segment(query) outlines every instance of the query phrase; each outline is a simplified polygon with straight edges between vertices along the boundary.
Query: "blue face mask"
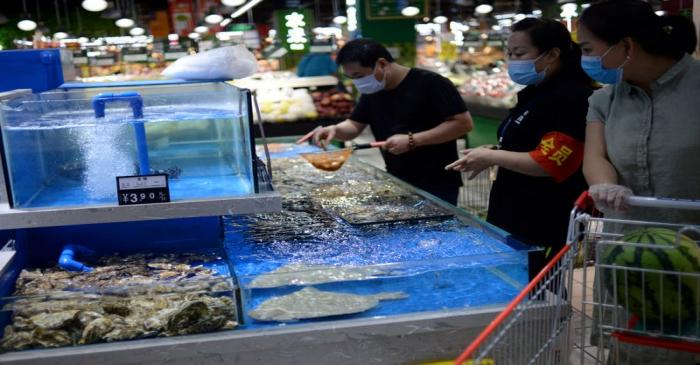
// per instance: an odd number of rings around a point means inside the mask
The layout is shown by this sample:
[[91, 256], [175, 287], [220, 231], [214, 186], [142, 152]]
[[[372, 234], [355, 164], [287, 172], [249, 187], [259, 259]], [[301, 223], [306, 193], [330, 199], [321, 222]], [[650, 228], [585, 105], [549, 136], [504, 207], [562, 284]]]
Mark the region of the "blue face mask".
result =
[[613, 69], [607, 69], [602, 66], [603, 58], [616, 46], [612, 46], [601, 56], [582, 56], [581, 61], [581, 65], [584, 71], [593, 79], [604, 84], [614, 84], [618, 83], [622, 80], [623, 72], [623, 68], [629, 59], [628, 57], [624, 63], [618, 67]]
[[535, 63], [545, 54], [543, 54], [535, 59], [527, 60], [518, 60], [508, 61], [508, 73], [510, 77], [515, 83], [523, 85], [536, 85], [542, 82], [546, 75], [546, 69], [541, 72], [537, 73]]

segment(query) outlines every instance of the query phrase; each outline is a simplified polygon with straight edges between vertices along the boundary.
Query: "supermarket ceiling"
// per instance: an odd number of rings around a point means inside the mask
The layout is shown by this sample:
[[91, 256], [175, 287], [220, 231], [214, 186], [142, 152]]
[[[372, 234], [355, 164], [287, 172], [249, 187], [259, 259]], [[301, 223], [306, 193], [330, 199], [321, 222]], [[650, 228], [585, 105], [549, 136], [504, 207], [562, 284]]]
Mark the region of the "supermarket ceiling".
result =
[[[78, 13], [89, 15], [81, 6], [82, 0], [0, 0], [0, 25], [8, 23], [18, 18], [26, 11], [33, 17], [48, 23], [61, 22], [59, 19], [71, 20], [70, 17], [78, 17]], [[138, 21], [147, 22], [153, 19], [158, 11], [165, 11], [174, 3], [191, 3], [195, 12], [199, 9], [202, 12], [213, 9], [226, 16], [237, 9], [233, 7], [227, 7], [222, 4], [222, 0], [88, 0], [92, 1], [106, 1], [108, 8], [98, 14], [102, 18], [115, 19], [125, 12], [132, 14], [132, 8]], [[454, 19], [466, 19], [474, 15], [475, 7], [480, 4], [484, 3], [493, 4], [493, 14], [508, 12], [517, 12], [528, 13], [535, 9], [541, 9], [547, 6], [556, 6], [570, 0], [428, 0], [431, 17], [440, 13]], [[262, 0], [252, 9], [252, 20], [256, 23], [271, 23], [272, 17], [275, 10], [287, 8], [307, 8], [314, 12], [318, 25], [330, 24], [334, 16], [334, 2], [337, 9], [343, 9], [347, 0]], [[244, 14], [238, 22], [247, 22], [249, 17]], [[661, 6], [662, 0], [649, 0], [657, 6]], [[693, 0], [664, 1], [664, 4], [689, 1]], [[402, 0], [388, 0], [393, 3], [397, 3]], [[378, 1], [376, 0], [354, 0], [358, 1]], [[236, 0], [223, 0], [227, 2]]]
[[[61, 17], [67, 9], [71, 14], [77, 10], [84, 11], [81, 7], [82, 0], [1, 0], [0, 5], [0, 17], [11, 19], [18, 18], [24, 11], [23, 9], [26, 3], [27, 12], [41, 20], [43, 18], [51, 20], [55, 19], [58, 13]], [[321, 23], [330, 23], [334, 15], [334, 1], [337, 1], [338, 8], [342, 9], [345, 5], [346, 0], [263, 0], [253, 8], [253, 20], [258, 23], [269, 22], [275, 10], [286, 8], [306, 8], [312, 10]], [[113, 17], [117, 15], [119, 9], [131, 9], [132, 2], [136, 11], [136, 15], [143, 20], [148, 20], [159, 10], [168, 10], [169, 0], [110, 0], [106, 0], [110, 7], [101, 14], [105, 17]], [[448, 16], [467, 17], [473, 15], [476, 4], [484, 2], [479, 0], [428, 0], [431, 13], [435, 13], [439, 5], [440, 12]], [[487, 1], [494, 5], [495, 11], [506, 11], [523, 10], [527, 11], [532, 8], [533, 0], [521, 0], [503, 1]], [[219, 0], [198, 0], [205, 7], [210, 7], [209, 3], [217, 6], [222, 14], [232, 13], [236, 8], [223, 6]], [[546, 0], [542, 2], [556, 2], [556, 0]], [[170, 2], [179, 1], [184, 0], [170, 0]], [[196, 8], [197, 3], [192, 1]]]

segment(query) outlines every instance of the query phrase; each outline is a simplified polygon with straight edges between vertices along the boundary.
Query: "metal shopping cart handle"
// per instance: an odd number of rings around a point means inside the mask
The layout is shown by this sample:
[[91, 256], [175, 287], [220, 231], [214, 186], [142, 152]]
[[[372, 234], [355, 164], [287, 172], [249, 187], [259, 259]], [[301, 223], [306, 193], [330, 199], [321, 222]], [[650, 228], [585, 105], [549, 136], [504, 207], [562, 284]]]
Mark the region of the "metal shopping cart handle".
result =
[[700, 210], [700, 201], [681, 199], [663, 198], [647, 197], [631, 196], [627, 198], [627, 204], [631, 206], [640, 207], [668, 208], [690, 210]]
[[[668, 198], [654, 197], [649, 197], [631, 196], [627, 198], [626, 203], [631, 206], [638, 207], [668, 208], [690, 210], [700, 210], [700, 201], [694, 200]], [[593, 200], [589, 195], [588, 191], [584, 191], [575, 202], [575, 207], [583, 211], [591, 211], [595, 206]]]

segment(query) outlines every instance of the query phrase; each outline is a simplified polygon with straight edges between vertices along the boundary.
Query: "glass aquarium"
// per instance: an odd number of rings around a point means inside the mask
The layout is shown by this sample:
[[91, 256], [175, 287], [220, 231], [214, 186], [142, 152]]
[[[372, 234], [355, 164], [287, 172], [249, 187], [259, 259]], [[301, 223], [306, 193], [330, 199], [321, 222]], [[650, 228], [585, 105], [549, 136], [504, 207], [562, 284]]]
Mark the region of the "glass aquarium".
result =
[[254, 151], [251, 136], [252, 117], [249, 112], [250, 93], [225, 83], [160, 84], [57, 90], [14, 98], [3, 102], [0, 112], [2, 148], [12, 208], [37, 208], [115, 204], [117, 200], [116, 176], [168, 174], [171, 201], [231, 197], [256, 193], [258, 189], [254, 166]]

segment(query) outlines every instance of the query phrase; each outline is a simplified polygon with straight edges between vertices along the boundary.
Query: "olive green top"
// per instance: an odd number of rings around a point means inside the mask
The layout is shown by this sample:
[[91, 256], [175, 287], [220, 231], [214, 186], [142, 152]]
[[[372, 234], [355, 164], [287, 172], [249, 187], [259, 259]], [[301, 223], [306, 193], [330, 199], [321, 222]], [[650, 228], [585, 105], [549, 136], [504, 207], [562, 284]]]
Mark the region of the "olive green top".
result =
[[[604, 122], [606, 145], [609, 159], [618, 173], [618, 183], [628, 187], [638, 196], [700, 200], [700, 62], [687, 55], [651, 84], [650, 95], [640, 88], [623, 81], [596, 91], [589, 99], [588, 122]], [[631, 210], [619, 218], [667, 222], [700, 224], [700, 211], [657, 210], [645, 208]]]

